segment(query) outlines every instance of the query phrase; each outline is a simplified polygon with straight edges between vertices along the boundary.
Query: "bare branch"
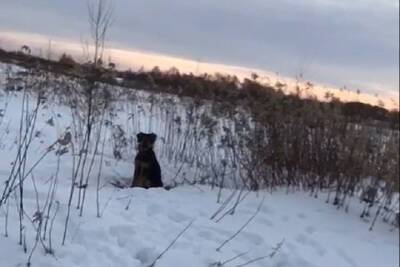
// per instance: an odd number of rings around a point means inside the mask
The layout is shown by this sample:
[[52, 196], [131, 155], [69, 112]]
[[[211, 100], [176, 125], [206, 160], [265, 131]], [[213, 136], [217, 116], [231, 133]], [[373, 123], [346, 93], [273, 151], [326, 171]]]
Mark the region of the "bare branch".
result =
[[265, 196], [264, 196], [258, 207], [256, 211], [242, 227], [229, 238], [222, 243], [222, 244], [215, 250], [220, 251], [222, 247], [226, 245], [226, 244], [232, 240], [248, 225], [256, 216], [259, 212], [264, 202], [265, 198]]
[[163, 252], [159, 254], [159, 256], [147, 267], [154, 267], [156, 262], [168, 251], [181, 236], [190, 228], [194, 221], [193, 219], [176, 237], [168, 246]]

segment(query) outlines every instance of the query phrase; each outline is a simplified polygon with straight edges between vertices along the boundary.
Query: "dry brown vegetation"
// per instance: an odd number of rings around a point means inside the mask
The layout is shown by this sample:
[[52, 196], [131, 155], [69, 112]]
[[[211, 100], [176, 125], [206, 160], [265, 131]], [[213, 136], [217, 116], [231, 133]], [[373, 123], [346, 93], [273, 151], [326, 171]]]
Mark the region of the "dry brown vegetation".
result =
[[[64, 79], [64, 84], [56, 88], [68, 88], [67, 84], [72, 81], [87, 85], [88, 77], [96, 77], [96, 83], [115, 85], [124, 88], [124, 94], [131, 96], [132, 105], [135, 105], [135, 88], [152, 93], [147, 101], [160, 110], [159, 114], [172, 125], [165, 132], [163, 155], [179, 169], [176, 178], [182, 176], [182, 169], [191, 167], [202, 169], [196, 177], [194, 183], [207, 183], [216, 186], [241, 186], [253, 190], [264, 188], [274, 189], [278, 186], [285, 186], [288, 191], [303, 189], [315, 196], [322, 190], [334, 193], [332, 197], [334, 205], [345, 206], [347, 198], [365, 189], [364, 181], [369, 177], [369, 186], [380, 187], [387, 199], [391, 199], [392, 194], [399, 191], [399, 112], [387, 110], [381, 107], [356, 102], [344, 103], [328, 94], [325, 102], [318, 101], [314, 98], [301, 95], [301, 87], [296, 94], [286, 95], [280, 89], [282, 85], [263, 85], [257, 82], [257, 75], [240, 82], [236, 77], [216, 74], [197, 76], [190, 74], [182, 74], [174, 68], [164, 73], [155, 67], [152, 71], [116, 71], [114, 64], [98, 68], [95, 75], [88, 75], [92, 70], [84, 64], [78, 64], [69, 56], [63, 55], [59, 61], [51, 61], [27, 55], [21, 52], [8, 52], [0, 50], [0, 60], [22, 65], [27, 68], [50, 70], [57, 75], [63, 74], [71, 80]], [[103, 105], [113, 97], [112, 86], [91, 86], [102, 90], [95, 98], [104, 98]], [[186, 118], [178, 118], [173, 112], [177, 96], [186, 108]], [[86, 98], [77, 97], [74, 101], [81, 101]], [[208, 151], [207, 155], [193, 152]], [[312, 92], [311, 83], [307, 91]]]

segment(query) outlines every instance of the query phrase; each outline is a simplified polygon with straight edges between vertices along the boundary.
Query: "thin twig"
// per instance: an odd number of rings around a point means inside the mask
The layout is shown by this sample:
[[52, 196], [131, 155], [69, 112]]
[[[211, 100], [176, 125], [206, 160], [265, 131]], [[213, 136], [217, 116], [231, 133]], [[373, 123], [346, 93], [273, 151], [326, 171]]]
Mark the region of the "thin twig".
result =
[[231, 237], [224, 241], [224, 242], [215, 250], [220, 251], [222, 247], [226, 245], [226, 244], [232, 240], [248, 225], [256, 216], [259, 212], [264, 202], [265, 198], [265, 196], [264, 196], [258, 207], [256, 211], [242, 227], [240, 227], [238, 231], [234, 233]]
[[167, 247], [164, 251], [159, 254], [159, 256], [147, 267], [154, 267], [157, 261], [171, 248], [174, 244], [184, 233], [184, 232], [190, 228], [194, 221], [193, 219], [176, 237]]
[[276, 254], [281, 248], [284, 242], [284, 238], [282, 241], [278, 243], [276, 247], [274, 247], [272, 253], [271, 253], [268, 255], [255, 258], [239, 265], [234, 266], [236, 267], [242, 267], [258, 261], [268, 258], [273, 258]]

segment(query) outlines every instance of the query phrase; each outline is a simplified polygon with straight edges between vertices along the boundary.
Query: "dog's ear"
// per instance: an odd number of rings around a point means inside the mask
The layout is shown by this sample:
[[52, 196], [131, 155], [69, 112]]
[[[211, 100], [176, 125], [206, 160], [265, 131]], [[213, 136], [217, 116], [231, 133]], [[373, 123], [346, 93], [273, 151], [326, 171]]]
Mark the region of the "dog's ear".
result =
[[150, 141], [154, 144], [157, 138], [157, 135], [153, 133], [152, 133], [148, 136], [150, 137]]
[[145, 134], [141, 132], [137, 134], [137, 141], [138, 143], [142, 142], [145, 135]]

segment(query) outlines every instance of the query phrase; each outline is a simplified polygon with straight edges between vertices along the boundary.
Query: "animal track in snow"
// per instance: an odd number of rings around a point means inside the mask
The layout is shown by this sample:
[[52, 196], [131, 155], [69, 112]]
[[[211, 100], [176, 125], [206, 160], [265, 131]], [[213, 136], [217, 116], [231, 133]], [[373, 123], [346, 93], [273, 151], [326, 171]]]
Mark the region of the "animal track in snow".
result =
[[305, 230], [308, 234], [312, 234], [316, 232], [316, 228], [315, 227], [310, 225], [311, 226], [307, 226]]
[[322, 257], [323, 256], [326, 254], [326, 249], [322, 246], [319, 243], [303, 234], [298, 234], [295, 240], [300, 244], [309, 246], [313, 248], [318, 255]]
[[299, 213], [298, 212], [297, 217], [301, 219], [305, 219], [308, 217], [303, 213]]
[[274, 223], [271, 221], [263, 217], [259, 217], [261, 218], [257, 218], [258, 221], [267, 226], [272, 227], [274, 226]]
[[260, 245], [264, 242], [264, 238], [259, 235], [249, 232], [241, 232], [242, 238], [248, 239], [247, 240], [256, 245]]
[[160, 205], [155, 204], [151, 204], [147, 209], [147, 215], [150, 216], [158, 215], [158, 214], [162, 213], [163, 209]]
[[119, 226], [112, 226], [109, 228], [109, 232], [111, 236], [114, 236], [117, 240], [118, 246], [121, 247], [125, 247], [127, 243], [131, 241], [136, 233], [134, 229], [133, 230], [133, 225], [123, 225]]
[[267, 206], [263, 206], [261, 209], [261, 212], [267, 214], [274, 214], [275, 212], [274, 210]]
[[167, 215], [169, 219], [175, 222], [179, 223], [190, 220], [191, 218], [188, 216], [182, 213], [173, 211], [174, 212], [172, 212]]
[[140, 250], [136, 253], [134, 258], [138, 259], [143, 265], [144, 266], [146, 266], [152, 263], [153, 260], [157, 257], [156, 252], [154, 248], [149, 248], [145, 247], [140, 249], [138, 249]]
[[290, 217], [286, 215], [282, 216], [281, 215], [281, 220], [284, 222], [288, 222], [290, 219]]

